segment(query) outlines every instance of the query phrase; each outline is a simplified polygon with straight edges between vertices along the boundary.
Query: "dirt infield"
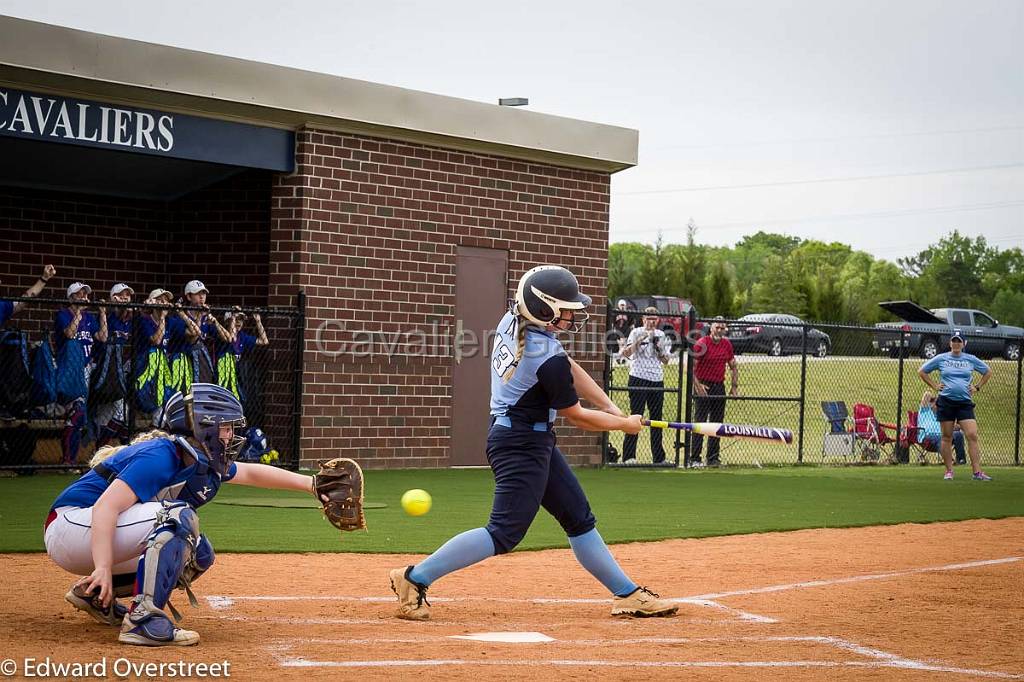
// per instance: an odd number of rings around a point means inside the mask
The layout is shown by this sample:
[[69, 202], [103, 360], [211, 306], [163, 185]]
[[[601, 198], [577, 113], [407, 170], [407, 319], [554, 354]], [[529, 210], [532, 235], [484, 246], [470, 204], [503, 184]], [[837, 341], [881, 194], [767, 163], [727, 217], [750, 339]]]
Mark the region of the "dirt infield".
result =
[[[1024, 518], [852, 529], [832, 529], [615, 546], [613, 550], [629, 573], [664, 596], [684, 600], [675, 619], [613, 620], [603, 589], [576, 564], [569, 550], [520, 553], [494, 559], [443, 579], [431, 589], [434, 619], [424, 624], [396, 620], [385, 573], [416, 558], [396, 555], [223, 555], [196, 586], [201, 608], [189, 609], [183, 596], [176, 598], [189, 626], [200, 631], [203, 639], [198, 648], [154, 650], [116, 645], [116, 629], [97, 625], [65, 603], [62, 596], [73, 579], [39, 554], [1, 555], [0, 655], [22, 666], [25, 657], [62, 663], [107, 661], [109, 677], [120, 656], [135, 662], [229, 662], [231, 678], [248, 680], [425, 678], [434, 679], [521, 679], [892, 680], [1024, 679]], [[494, 633], [539, 633], [546, 641], [519, 643], [468, 640], [454, 637]]]

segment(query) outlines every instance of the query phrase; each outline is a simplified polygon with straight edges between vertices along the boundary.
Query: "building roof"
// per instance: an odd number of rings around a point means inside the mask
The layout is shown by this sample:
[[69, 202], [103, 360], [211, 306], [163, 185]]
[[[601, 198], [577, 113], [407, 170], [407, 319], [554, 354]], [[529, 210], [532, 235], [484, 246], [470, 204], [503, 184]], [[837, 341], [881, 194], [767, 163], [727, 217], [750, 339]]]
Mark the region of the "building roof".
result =
[[572, 119], [325, 74], [111, 36], [0, 15], [0, 84], [49, 93], [293, 129], [309, 127], [384, 137], [590, 170], [616, 172], [637, 164], [638, 130]]

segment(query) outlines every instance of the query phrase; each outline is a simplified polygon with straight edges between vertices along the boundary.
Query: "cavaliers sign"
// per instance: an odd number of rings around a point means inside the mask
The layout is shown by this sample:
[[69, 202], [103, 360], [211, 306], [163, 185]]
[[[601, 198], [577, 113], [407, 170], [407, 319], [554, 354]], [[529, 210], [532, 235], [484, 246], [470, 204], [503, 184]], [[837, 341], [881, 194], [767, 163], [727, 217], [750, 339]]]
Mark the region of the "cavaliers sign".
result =
[[192, 116], [22, 91], [0, 87], [0, 135], [169, 157], [290, 172], [294, 170], [294, 134], [290, 131]]

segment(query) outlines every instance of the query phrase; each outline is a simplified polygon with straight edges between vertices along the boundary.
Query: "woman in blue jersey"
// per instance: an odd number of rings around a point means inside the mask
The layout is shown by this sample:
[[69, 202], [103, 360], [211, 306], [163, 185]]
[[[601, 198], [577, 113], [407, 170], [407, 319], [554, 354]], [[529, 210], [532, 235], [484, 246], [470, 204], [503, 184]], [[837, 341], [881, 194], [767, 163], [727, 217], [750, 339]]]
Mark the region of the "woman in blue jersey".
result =
[[[172, 313], [168, 307], [145, 307], [139, 313], [135, 330], [135, 369], [133, 373], [135, 405], [144, 414], [151, 415], [157, 412], [174, 392], [167, 354], [169, 341], [168, 322]], [[160, 287], [151, 291], [144, 303], [148, 306], [169, 306], [173, 300], [173, 293]]]
[[105, 308], [101, 306], [97, 315], [88, 310], [91, 287], [83, 282], [73, 282], [67, 289], [68, 306], [58, 311], [54, 319], [54, 333], [58, 374], [58, 396], [65, 409], [65, 423], [62, 435], [62, 463], [69, 465], [77, 464], [82, 436], [86, 426], [88, 387], [93, 365], [91, 356], [94, 342], [103, 343], [107, 340], [107, 318]]
[[[148, 646], [191, 645], [200, 641], [197, 633], [175, 627], [163, 609], [169, 605], [170, 592], [180, 586], [191, 596], [190, 583], [211, 566], [215, 557], [209, 540], [199, 532], [197, 509], [214, 498], [223, 482], [286, 490], [313, 491], [314, 478], [261, 464], [233, 462], [242, 440], [235, 433], [245, 425], [240, 403], [231, 393], [216, 385], [194, 383], [188, 395], [175, 394], [168, 400], [160, 420], [161, 429], [139, 436], [132, 445], [103, 448], [93, 457], [91, 470], [65, 489], [52, 504], [44, 526], [44, 543], [50, 559], [66, 570], [81, 577], [66, 594], [66, 600], [101, 623], [121, 626], [119, 642]], [[128, 610], [115, 599], [134, 595]]]
[[[509, 552], [522, 540], [541, 506], [561, 524], [577, 560], [613, 595], [612, 616], [669, 616], [679, 607], [633, 582], [620, 568], [598, 532], [586, 495], [556, 444], [553, 422], [559, 415], [576, 427], [590, 431], [620, 430], [633, 435], [642, 429], [641, 415], [625, 417], [587, 373], [565, 353], [555, 334], [561, 331], [579, 332], [588, 315], [583, 311], [592, 300], [580, 292], [575, 275], [560, 266], [541, 266], [528, 271], [520, 280], [514, 304], [499, 323], [491, 360], [491, 420], [486, 453], [496, 482], [493, 505], [488, 525], [458, 534], [418, 565], [390, 570], [391, 587], [400, 600], [397, 617], [409, 620], [428, 620], [431, 611], [425, 595], [429, 585], [441, 577], [495, 555]], [[582, 408], [579, 396], [598, 406], [597, 410]]]
[[255, 325], [256, 335], [244, 331], [247, 315], [237, 308], [224, 314], [224, 326], [233, 337], [233, 341], [218, 340], [215, 344], [217, 383], [227, 388], [246, 405], [251, 396], [247, 395], [248, 386], [241, 386], [239, 381], [238, 366], [243, 357], [252, 352], [256, 346], [269, 346], [269, 341], [259, 313], [254, 313], [253, 320]]
[[173, 390], [187, 392], [193, 381], [212, 384], [215, 379], [215, 369], [208, 345], [209, 340], [215, 336], [222, 341], [230, 343], [234, 341], [232, 334], [220, 324], [215, 315], [209, 313], [206, 302], [209, 291], [200, 280], [192, 280], [185, 285], [183, 305], [203, 309], [199, 311], [179, 311], [177, 315], [168, 319], [167, 328], [169, 340], [168, 354]]
[[[954, 427], [958, 422], [966, 439], [974, 480], [987, 481], [992, 479], [981, 468], [977, 421], [975, 415], [973, 398], [992, 377], [988, 365], [975, 356], [964, 352], [966, 343], [961, 331], [957, 328], [949, 340], [950, 351], [937, 355], [923, 364], [918, 373], [920, 377], [938, 396], [935, 407], [935, 414], [941, 428], [941, 453], [945, 467], [944, 480], [953, 480], [953, 461], [952, 448]], [[940, 382], [937, 386], [929, 374], [937, 369], [940, 374]], [[974, 371], [982, 375], [977, 383], [972, 383]]]
[[[123, 396], [110, 401], [104, 401], [96, 395], [107, 386], [120, 385], [120, 379], [106, 376], [120, 371], [122, 377], [127, 378], [130, 364], [130, 348], [134, 317], [134, 310], [126, 307], [113, 307], [107, 314], [107, 342], [97, 343], [93, 353], [95, 366], [104, 370], [99, 373], [94, 372], [90, 389], [89, 411], [96, 427], [96, 449], [106, 446], [114, 439], [126, 445], [128, 436], [126, 404]], [[125, 283], [116, 283], [110, 289], [110, 299], [112, 303], [127, 304], [131, 302], [134, 290]]]

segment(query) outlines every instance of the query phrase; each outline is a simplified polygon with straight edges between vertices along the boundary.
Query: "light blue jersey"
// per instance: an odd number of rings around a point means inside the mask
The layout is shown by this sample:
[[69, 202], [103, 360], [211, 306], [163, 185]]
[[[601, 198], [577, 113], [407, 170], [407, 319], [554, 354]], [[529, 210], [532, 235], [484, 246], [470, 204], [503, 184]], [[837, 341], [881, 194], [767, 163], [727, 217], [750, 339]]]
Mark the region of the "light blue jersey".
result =
[[922, 443], [927, 439], [938, 441], [941, 437], [941, 427], [933, 410], [926, 407], [920, 407], [918, 414], [918, 425], [917, 442]]
[[975, 356], [961, 351], [960, 356], [955, 356], [950, 352], [940, 354], [925, 362], [921, 369], [926, 374], [938, 369], [940, 373], [940, 379], [943, 387], [938, 396], [957, 402], [972, 402], [970, 387], [973, 372], [976, 371], [983, 375], [988, 373], [990, 367]]
[[490, 415], [505, 416], [525, 422], [554, 422], [557, 410], [575, 405], [579, 400], [574, 388], [568, 357], [554, 333], [531, 326], [527, 330], [524, 351], [510, 380], [506, 382], [502, 376], [516, 361], [518, 331], [517, 316], [510, 312], [504, 316], [499, 324], [491, 356], [492, 362]]

